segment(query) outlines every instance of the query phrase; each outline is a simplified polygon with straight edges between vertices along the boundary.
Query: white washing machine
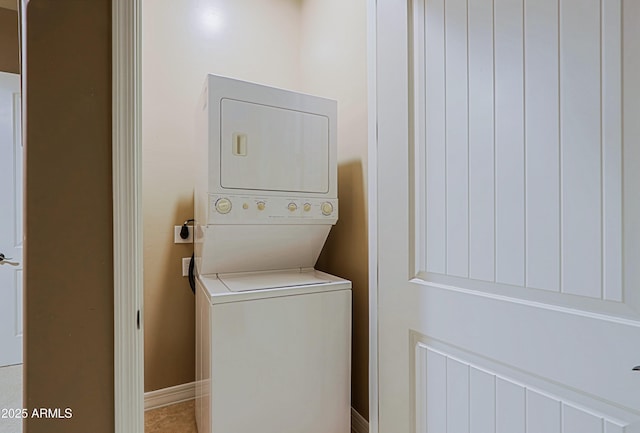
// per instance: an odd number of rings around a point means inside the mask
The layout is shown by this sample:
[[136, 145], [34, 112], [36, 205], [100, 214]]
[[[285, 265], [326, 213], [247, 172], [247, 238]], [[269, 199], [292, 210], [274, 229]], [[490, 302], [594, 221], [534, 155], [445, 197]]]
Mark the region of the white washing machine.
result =
[[351, 282], [316, 270], [314, 266], [331, 227], [338, 218], [336, 147], [336, 101], [213, 75], [208, 75], [198, 109], [198, 145], [195, 202], [196, 326], [196, 418], [199, 433], [350, 433]]
[[[301, 271], [295, 270], [251, 275], [246, 280], [241, 276], [200, 278], [197, 283], [196, 361], [198, 429], [199, 433], [233, 432], [238, 433], [350, 433], [350, 389], [351, 299], [350, 282], [313, 270]], [[235, 292], [230, 291], [228, 284], [246, 285], [252, 280], [268, 280], [278, 285], [288, 280], [292, 285], [299, 281], [301, 285]]]

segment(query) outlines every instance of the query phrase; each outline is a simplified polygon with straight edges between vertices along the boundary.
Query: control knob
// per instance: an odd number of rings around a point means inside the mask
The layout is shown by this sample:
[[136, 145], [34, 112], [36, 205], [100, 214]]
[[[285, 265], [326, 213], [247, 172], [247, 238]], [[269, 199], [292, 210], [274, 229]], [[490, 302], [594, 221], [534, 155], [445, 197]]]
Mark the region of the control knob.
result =
[[226, 214], [230, 212], [232, 208], [232, 204], [230, 200], [227, 198], [219, 198], [215, 203], [215, 207], [218, 212], [222, 214]]
[[323, 214], [323, 215], [328, 216], [332, 214], [333, 210], [333, 205], [329, 202], [324, 202], [321, 206], [321, 210]]

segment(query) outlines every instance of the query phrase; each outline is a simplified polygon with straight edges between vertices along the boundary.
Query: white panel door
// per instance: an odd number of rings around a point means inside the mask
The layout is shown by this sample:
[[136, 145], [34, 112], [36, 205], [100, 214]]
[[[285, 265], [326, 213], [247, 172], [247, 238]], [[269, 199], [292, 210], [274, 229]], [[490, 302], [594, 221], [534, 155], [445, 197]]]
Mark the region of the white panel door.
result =
[[633, 369], [640, 364], [640, 119], [640, 2], [628, 0], [379, 0], [372, 3], [375, 31], [376, 180], [377, 290], [372, 295], [378, 314], [374, 380], [372, 427], [382, 433], [414, 432], [429, 433], [607, 433], [640, 431], [640, 372]]
[[23, 151], [21, 133], [20, 75], [0, 72], [0, 253], [4, 254], [4, 259], [0, 261], [0, 367], [3, 366], [22, 363], [22, 328], [23, 248]]

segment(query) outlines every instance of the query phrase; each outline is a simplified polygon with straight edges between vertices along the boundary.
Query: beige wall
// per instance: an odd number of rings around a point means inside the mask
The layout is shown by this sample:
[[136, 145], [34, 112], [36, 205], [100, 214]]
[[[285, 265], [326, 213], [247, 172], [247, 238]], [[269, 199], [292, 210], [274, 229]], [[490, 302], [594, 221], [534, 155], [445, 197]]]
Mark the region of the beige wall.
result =
[[318, 262], [317, 268], [351, 280], [353, 285], [352, 378], [352, 406], [368, 420], [368, 255], [366, 199], [367, 127], [366, 42], [366, 0], [306, 0], [302, 3], [301, 76], [304, 91], [338, 100], [338, 179], [339, 221], [332, 230]]
[[30, 0], [27, 13], [28, 71], [26, 153], [25, 344], [25, 408], [72, 408], [72, 419], [26, 419], [25, 425], [27, 433], [105, 433], [114, 431], [113, 306], [111, 130], [111, 0]]
[[0, 7], [0, 71], [14, 73], [20, 73], [19, 54], [19, 38], [18, 15], [17, 11], [3, 8]]
[[189, 0], [180, 2], [180, 8], [174, 0], [144, 0], [143, 5], [143, 170], [145, 349], [145, 390], [149, 391], [194, 381], [194, 298], [186, 278], [181, 276], [181, 257], [191, 257], [192, 245], [173, 244], [173, 226], [193, 217], [193, 149], [196, 102], [204, 83], [205, 75], [209, 72], [286, 88], [297, 88], [299, 79], [299, 0], [229, 0], [211, 3], [215, 8], [207, 9], [208, 2]]
[[245, 0], [241, 2], [230, 0], [215, 3], [217, 9], [207, 9], [206, 2], [191, 0], [182, 3], [178, 9], [172, 1], [145, 0], [143, 7], [143, 170], [145, 305], [145, 390], [149, 391], [188, 382], [194, 380], [194, 300], [185, 277], [180, 277], [180, 259], [191, 255], [191, 245], [177, 245], [173, 243], [172, 227], [193, 216], [193, 183], [192, 168], [195, 104], [207, 72], [215, 73], [338, 99], [338, 142], [340, 221], [331, 234], [318, 265], [322, 269], [353, 280], [354, 309], [353, 342], [353, 405], [363, 416], [368, 417], [368, 308], [366, 198], [366, 5], [365, 0]]

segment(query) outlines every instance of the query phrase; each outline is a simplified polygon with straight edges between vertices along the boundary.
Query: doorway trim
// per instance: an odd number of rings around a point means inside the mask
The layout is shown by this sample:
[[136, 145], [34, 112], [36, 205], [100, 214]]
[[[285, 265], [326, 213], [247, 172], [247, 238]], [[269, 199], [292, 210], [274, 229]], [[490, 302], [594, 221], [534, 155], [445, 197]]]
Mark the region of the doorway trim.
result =
[[367, 0], [367, 87], [368, 109], [367, 117], [368, 155], [368, 250], [369, 289], [368, 293], [369, 303], [369, 433], [379, 433], [379, 390], [378, 335], [378, 196], [377, 181], [378, 177], [377, 152], [378, 145], [377, 130], [377, 0]]
[[142, 309], [142, 232], [141, 189], [141, 41], [141, 0], [112, 0], [112, 143], [113, 183], [113, 253], [114, 275], [114, 401], [115, 433], [144, 432], [144, 365]]

